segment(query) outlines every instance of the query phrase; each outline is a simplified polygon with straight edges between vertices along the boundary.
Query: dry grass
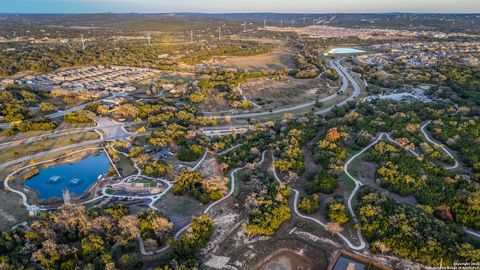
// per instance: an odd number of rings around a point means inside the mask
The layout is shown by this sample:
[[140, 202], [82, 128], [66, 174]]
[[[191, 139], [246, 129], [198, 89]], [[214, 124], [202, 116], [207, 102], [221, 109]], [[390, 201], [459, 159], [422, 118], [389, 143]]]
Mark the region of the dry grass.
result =
[[279, 47], [270, 53], [252, 56], [238, 57], [214, 57], [213, 64], [222, 66], [230, 68], [236, 68], [250, 70], [260, 70], [264, 69], [283, 70], [291, 68], [294, 68], [293, 56], [293, 52], [283, 47]]
[[326, 85], [325, 81], [318, 79], [307, 79], [301, 80], [290, 77], [287, 77], [280, 80], [274, 80], [266, 78], [254, 79], [242, 84], [241, 87], [247, 98], [254, 101], [265, 109], [275, 109], [281, 107], [296, 105], [314, 100], [329, 95], [331, 91]]
[[92, 140], [99, 139], [99, 135], [95, 132], [84, 132], [86, 133], [73, 134], [51, 139], [47, 139], [28, 144], [20, 145], [10, 148], [0, 152], [0, 162], [5, 162], [23, 157], [24, 156], [30, 155], [41, 152], [70, 145], [81, 142], [86, 141]]

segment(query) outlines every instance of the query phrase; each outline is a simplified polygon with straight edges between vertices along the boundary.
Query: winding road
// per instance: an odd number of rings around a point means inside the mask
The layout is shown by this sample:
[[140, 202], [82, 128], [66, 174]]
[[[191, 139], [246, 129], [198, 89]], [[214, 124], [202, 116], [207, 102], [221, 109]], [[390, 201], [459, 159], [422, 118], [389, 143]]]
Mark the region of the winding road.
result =
[[[366, 248], [366, 243], [363, 238], [363, 237], [359, 228], [356, 228], [357, 232], [357, 236], [359, 240], [360, 244], [355, 246], [346, 236], [341, 233], [334, 233], [337, 235], [353, 250], [362, 250]], [[300, 213], [297, 206], [299, 198], [299, 191], [293, 188], [294, 196], [294, 211], [296, 215], [300, 217], [314, 222], [321, 226], [325, 229], [328, 226], [321, 221], [315, 218], [308, 216], [304, 215]], [[282, 182], [277, 173], [275, 165], [275, 157], [272, 152], [273, 175], [276, 181], [280, 183]], [[350, 212], [354, 218], [356, 224], [357, 220], [352, 208], [349, 206]], [[359, 187], [356, 187], [352, 193], [351, 197], [355, 194]]]
[[421, 131], [427, 141], [438, 147], [439, 147], [450, 157], [454, 160], [454, 164], [455, 165], [443, 167], [448, 170], [453, 170], [459, 167], [459, 163], [452, 153], [443, 145], [439, 143], [438, 143], [429, 137], [428, 133], [425, 130], [425, 129], [431, 122], [431, 120], [428, 121], [428, 122], [421, 126]]
[[[344, 166], [344, 172], [355, 184], [354, 190], [351, 194], [348, 199], [348, 207], [350, 212], [354, 218], [357, 223], [357, 219], [352, 206], [352, 201], [355, 195], [358, 190], [363, 184], [360, 180], [356, 179], [348, 170], [349, 165], [351, 164], [353, 160], [357, 158], [373, 146], [379, 142], [385, 137], [389, 141], [393, 143], [403, 149], [404, 149], [399, 143], [391, 138], [389, 134], [385, 133], [380, 133], [378, 137], [371, 143], [349, 159], [347, 161]], [[442, 145], [432, 140], [426, 132], [425, 127], [429, 125], [432, 121], [429, 121], [421, 127], [421, 131], [427, 141], [443, 149], [450, 157], [454, 159], [455, 164], [451, 166], [443, 166], [447, 170], [452, 170], [458, 168], [459, 164], [458, 160], [454, 156], [449, 150]], [[465, 228], [465, 232], [480, 239], [480, 233], [470, 230]], [[407, 150], [416, 157], [420, 155], [411, 149]]]

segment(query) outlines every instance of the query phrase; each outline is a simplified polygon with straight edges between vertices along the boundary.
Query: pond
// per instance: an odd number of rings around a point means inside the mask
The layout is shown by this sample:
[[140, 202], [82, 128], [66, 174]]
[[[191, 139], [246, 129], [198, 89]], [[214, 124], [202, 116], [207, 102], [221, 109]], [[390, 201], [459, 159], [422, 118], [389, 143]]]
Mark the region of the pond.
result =
[[365, 53], [365, 51], [357, 49], [351, 48], [334, 48], [327, 53], [332, 54], [354, 54]]
[[98, 181], [100, 175], [106, 173], [111, 165], [108, 158], [104, 152], [96, 155], [92, 155], [77, 162], [73, 163], [57, 165], [43, 169], [39, 174], [25, 181], [25, 186], [38, 192], [40, 200], [46, 200], [54, 198], [62, 199], [62, 192], [65, 188], [76, 195], [80, 196]]

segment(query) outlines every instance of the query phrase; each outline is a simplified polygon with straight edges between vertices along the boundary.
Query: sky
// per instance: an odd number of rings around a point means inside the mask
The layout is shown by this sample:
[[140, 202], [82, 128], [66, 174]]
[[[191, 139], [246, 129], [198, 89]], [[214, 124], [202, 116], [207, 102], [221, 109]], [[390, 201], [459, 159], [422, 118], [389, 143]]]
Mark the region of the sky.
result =
[[94, 13], [105, 12], [126, 13], [130, 12], [149, 13], [194, 12], [219, 13], [254, 12], [307, 13], [329, 13], [399, 12], [458, 13], [480, 13], [480, 0], [235, 0], [127, 0], [0, 0], [0, 13]]

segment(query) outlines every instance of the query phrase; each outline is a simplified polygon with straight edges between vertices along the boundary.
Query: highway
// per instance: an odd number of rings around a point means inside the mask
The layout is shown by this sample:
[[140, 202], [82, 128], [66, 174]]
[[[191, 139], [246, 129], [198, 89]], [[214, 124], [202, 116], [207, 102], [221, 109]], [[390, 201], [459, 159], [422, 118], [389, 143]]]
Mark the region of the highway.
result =
[[[340, 60], [336, 59], [338, 60], [332, 61], [331, 60], [331, 65], [337, 72], [341, 77], [342, 79], [342, 87], [339, 91], [345, 92], [347, 89], [348, 83], [349, 81], [352, 85], [353, 89], [353, 94], [346, 99], [337, 104], [337, 106], [342, 106], [346, 104], [347, 104], [347, 102], [355, 100], [360, 94], [361, 92], [361, 88], [348, 71], [340, 64]], [[332, 106], [315, 112], [315, 115], [320, 115], [328, 113], [336, 106]]]

